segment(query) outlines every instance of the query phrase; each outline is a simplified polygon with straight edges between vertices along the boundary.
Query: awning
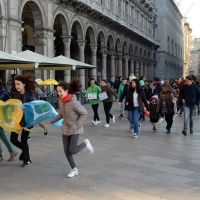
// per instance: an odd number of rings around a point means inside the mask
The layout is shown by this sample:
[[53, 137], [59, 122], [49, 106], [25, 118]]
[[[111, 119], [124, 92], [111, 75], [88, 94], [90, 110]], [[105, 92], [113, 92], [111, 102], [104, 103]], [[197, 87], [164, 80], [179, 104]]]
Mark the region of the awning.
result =
[[0, 51], [0, 70], [13, 70], [17, 68], [21, 70], [27, 70], [31, 68], [32, 70], [33, 68], [34, 64], [35, 63], [24, 58], [21, 58], [17, 57], [14, 55], [9, 54], [5, 52]]
[[71, 66], [76, 66], [76, 69], [89, 69], [96, 68], [96, 66], [95, 66], [81, 62], [67, 57], [60, 55], [62, 56], [60, 56], [53, 58], [54, 60], [62, 62], [66, 64], [73, 65]]
[[17, 57], [25, 59], [30, 60], [30, 61], [35, 63], [35, 70], [70, 70], [74, 68], [72, 66], [67, 64], [60, 61], [54, 60], [54, 59], [37, 53], [27, 50], [26, 51], [20, 52], [15, 54]]

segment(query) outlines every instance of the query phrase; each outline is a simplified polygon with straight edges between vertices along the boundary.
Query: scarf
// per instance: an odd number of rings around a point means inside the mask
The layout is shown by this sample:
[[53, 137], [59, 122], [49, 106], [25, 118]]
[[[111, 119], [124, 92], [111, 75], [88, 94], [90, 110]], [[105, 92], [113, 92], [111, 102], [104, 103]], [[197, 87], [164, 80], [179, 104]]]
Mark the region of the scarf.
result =
[[73, 95], [72, 94], [68, 94], [65, 98], [61, 99], [60, 97], [60, 101], [63, 103], [67, 102], [67, 101], [71, 100]]

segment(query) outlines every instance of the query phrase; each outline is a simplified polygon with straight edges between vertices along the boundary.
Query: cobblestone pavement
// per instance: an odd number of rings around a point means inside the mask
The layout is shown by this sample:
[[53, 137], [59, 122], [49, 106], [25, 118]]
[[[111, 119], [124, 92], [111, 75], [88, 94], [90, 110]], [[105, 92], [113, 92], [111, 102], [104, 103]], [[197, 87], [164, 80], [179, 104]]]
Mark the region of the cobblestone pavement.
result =
[[[124, 199], [137, 200], [200, 200], [200, 134], [199, 130], [200, 126], [200, 117], [195, 117], [195, 123], [194, 134], [185, 137], [181, 134], [183, 118], [179, 117], [179, 134], [176, 133], [176, 124], [173, 125], [172, 133], [169, 135], [165, 133], [165, 122], [159, 125], [156, 133], [152, 131], [148, 118], [142, 124], [141, 133], [137, 139], [132, 138], [128, 129], [129, 127], [127, 119], [119, 120], [119, 108], [117, 103], [114, 104], [112, 112], [116, 117], [116, 124], [111, 124], [110, 128], [104, 128], [105, 118], [102, 105], [99, 108], [102, 124], [94, 127], [91, 124], [92, 114], [92, 110], [89, 104], [85, 105], [89, 113], [85, 125], [85, 133], [80, 136], [80, 142], [87, 137], [90, 140], [94, 148], [94, 154], [89, 154], [85, 152], [81, 152], [74, 156], [79, 171], [79, 175], [70, 179], [65, 176], [71, 169], [64, 155], [60, 128], [49, 125], [49, 134], [45, 137], [40, 126], [36, 126], [32, 131], [32, 140], [29, 141], [31, 158], [33, 163], [30, 167], [24, 168], [20, 167], [21, 162], [16, 158], [13, 162], [9, 163], [5, 160], [10, 156], [2, 143], [4, 160], [0, 165], [0, 199], [5, 200], [92, 200], [100, 199], [109, 200], [120, 200]], [[16, 150], [20, 153], [20, 149]]]

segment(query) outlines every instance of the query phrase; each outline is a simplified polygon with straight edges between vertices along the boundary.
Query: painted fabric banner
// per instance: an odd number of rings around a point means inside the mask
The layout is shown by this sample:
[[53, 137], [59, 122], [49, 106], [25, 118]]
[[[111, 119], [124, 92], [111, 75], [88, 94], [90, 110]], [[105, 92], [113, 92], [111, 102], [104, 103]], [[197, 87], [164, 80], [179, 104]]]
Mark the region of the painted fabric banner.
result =
[[0, 125], [5, 131], [10, 132], [15, 132], [19, 134], [20, 134], [23, 128], [20, 124], [19, 124], [23, 116], [23, 111], [21, 108], [22, 103], [20, 100], [16, 99], [9, 99], [8, 101], [4, 102], [5, 101], [0, 101]]
[[[51, 104], [45, 101], [39, 100], [35, 101], [34, 101], [27, 103], [25, 103], [23, 104], [24, 108], [24, 113], [26, 125], [25, 127], [28, 128], [33, 126], [41, 122], [49, 119], [52, 118], [58, 114], [54, 108], [53, 108]], [[59, 126], [63, 123], [59, 122], [58, 124], [58, 122], [54, 125]]]

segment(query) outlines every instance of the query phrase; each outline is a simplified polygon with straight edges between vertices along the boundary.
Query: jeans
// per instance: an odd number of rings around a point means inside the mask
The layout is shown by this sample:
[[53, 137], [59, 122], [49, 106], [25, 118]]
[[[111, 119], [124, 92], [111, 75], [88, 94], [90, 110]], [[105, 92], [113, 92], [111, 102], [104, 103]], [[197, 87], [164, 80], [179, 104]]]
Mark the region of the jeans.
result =
[[98, 113], [98, 108], [99, 104], [95, 104], [91, 106], [93, 107], [92, 108], [94, 113], [93, 121], [97, 121], [95, 120], [100, 121]]
[[104, 108], [104, 110], [106, 117], [106, 123], [109, 124], [109, 119], [112, 118], [113, 118], [113, 116], [110, 112], [110, 111], [112, 107], [112, 102], [108, 102], [103, 104]]
[[172, 126], [173, 122], [173, 117], [174, 113], [165, 113], [165, 120], [167, 124], [167, 130], [170, 130]]
[[125, 98], [124, 98], [120, 105], [120, 109], [121, 115], [124, 115], [125, 103]]
[[130, 120], [131, 119], [130, 116], [130, 112], [132, 111], [129, 111], [125, 110], [125, 112], [126, 116], [130, 123], [130, 129], [134, 129], [134, 124], [132, 124]]
[[81, 150], [86, 147], [86, 145], [83, 141], [81, 144], [77, 145], [79, 137], [79, 135], [78, 134], [69, 136], [62, 135], [62, 137], [64, 149], [65, 154], [68, 161], [72, 169], [73, 169], [77, 166], [76, 165], [74, 161], [72, 155], [76, 154]]
[[134, 133], [138, 134], [139, 132], [139, 122], [138, 122], [140, 115], [140, 111], [139, 107], [134, 107], [134, 110], [133, 111], [129, 111], [130, 122], [131, 124], [131, 128], [134, 129]]
[[192, 107], [187, 107], [184, 103], [183, 107], [184, 113], [184, 125], [183, 130], [186, 131], [188, 130], [188, 124], [190, 121], [190, 130], [194, 129], [193, 128], [194, 115], [195, 111], [196, 113], [197, 107], [196, 105]]
[[[9, 152], [14, 152], [14, 149], [12, 145], [9, 140], [8, 140], [2, 127], [0, 127], [0, 138], [3, 142], [7, 148]], [[0, 146], [0, 155], [2, 155], [1, 143]]]
[[23, 160], [25, 164], [26, 162], [30, 161], [29, 149], [28, 142], [29, 131], [27, 131], [23, 129], [21, 135], [21, 141], [22, 142], [18, 141], [18, 136], [20, 135], [14, 132], [11, 132], [10, 140], [12, 143], [14, 145], [20, 149], [22, 150]]

